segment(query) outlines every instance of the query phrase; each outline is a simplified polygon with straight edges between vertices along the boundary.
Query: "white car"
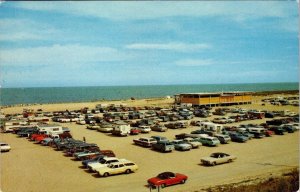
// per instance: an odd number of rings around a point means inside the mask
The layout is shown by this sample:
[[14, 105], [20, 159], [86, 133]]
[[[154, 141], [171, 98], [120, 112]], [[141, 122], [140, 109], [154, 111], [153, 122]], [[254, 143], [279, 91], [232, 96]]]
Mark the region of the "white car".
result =
[[104, 158], [99, 161], [100, 162], [90, 164], [88, 165], [88, 169], [93, 172], [97, 172], [97, 170], [103, 167], [105, 167], [109, 164], [111, 163], [118, 162], [127, 161], [124, 159], [119, 159], [115, 157], [104, 157]]
[[102, 127], [102, 126], [98, 128], [98, 131], [102, 132], [109, 133], [113, 131], [113, 127]]
[[11, 150], [11, 147], [6, 143], [0, 142], [1, 153], [2, 152], [6, 152]]
[[151, 128], [148, 126], [139, 126], [138, 129], [141, 130], [141, 133], [150, 133], [151, 132]]
[[197, 147], [202, 146], [202, 143], [192, 138], [188, 137], [189, 138], [182, 139], [193, 147], [191, 148], [199, 148]]
[[201, 160], [200, 160], [202, 164], [207, 165], [214, 165], [212, 166], [219, 164], [232, 162], [233, 160], [237, 159], [237, 157], [233, 155], [230, 155], [225, 153], [219, 152], [215, 152], [217, 153], [213, 153], [208, 157], [201, 158]]

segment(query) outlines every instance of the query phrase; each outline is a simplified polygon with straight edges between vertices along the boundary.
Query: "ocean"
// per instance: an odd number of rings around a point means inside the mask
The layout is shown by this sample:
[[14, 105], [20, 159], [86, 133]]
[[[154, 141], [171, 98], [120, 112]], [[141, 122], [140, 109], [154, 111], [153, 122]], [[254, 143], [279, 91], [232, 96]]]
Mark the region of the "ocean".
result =
[[116, 100], [129, 99], [132, 97], [137, 99], [142, 98], [147, 98], [171, 96], [182, 93], [216, 92], [227, 91], [251, 91], [255, 92], [262, 91], [299, 90], [299, 82], [293, 83], [264, 83], [242, 84], [210, 84], [188, 85], [159, 85], [137, 86], [105, 86], [83, 87], [54, 87], [32, 88], [0, 88], [0, 101], [2, 106], [21, 104], [34, 104], [73, 102], [81, 102], [103, 100]]

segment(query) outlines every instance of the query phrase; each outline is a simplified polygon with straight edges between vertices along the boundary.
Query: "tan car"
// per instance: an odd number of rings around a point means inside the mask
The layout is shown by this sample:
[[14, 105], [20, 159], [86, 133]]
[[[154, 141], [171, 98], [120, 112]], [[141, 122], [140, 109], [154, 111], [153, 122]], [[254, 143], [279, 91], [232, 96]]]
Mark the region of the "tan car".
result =
[[138, 171], [138, 166], [134, 163], [130, 161], [125, 161], [127, 162], [118, 162], [112, 163], [107, 166], [103, 167], [102, 168], [97, 170], [98, 174], [101, 176], [106, 177], [110, 175], [120, 174], [124, 173], [128, 174], [136, 171], [137, 169]]
[[209, 156], [211, 157], [205, 157], [200, 160], [202, 164], [207, 165], [213, 165], [213, 166], [218, 164], [227, 163], [231, 162], [237, 158], [236, 156], [230, 155], [225, 153], [219, 152], [215, 153], [213, 153]]

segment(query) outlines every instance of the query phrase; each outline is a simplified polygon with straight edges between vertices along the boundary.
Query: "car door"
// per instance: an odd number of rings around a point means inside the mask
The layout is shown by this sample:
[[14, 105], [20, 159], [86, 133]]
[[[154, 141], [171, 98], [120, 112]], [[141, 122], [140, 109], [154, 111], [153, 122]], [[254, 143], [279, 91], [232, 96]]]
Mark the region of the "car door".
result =
[[222, 154], [220, 154], [219, 159], [220, 159], [220, 163], [224, 163], [227, 162], [228, 159], [226, 155]]
[[119, 172], [119, 165], [117, 164], [115, 165], [114, 165], [110, 171], [110, 174], [118, 174]]

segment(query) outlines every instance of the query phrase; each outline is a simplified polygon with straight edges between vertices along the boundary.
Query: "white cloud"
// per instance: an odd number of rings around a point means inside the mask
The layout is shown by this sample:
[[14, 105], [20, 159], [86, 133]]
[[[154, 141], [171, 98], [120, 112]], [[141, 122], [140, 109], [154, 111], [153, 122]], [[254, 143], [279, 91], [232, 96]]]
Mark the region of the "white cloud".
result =
[[44, 23], [39, 23], [32, 20], [26, 19], [15, 19], [7, 18], [5, 19], [0, 19], [0, 41], [10, 41], [31, 40], [38, 40], [47, 39], [54, 36], [58, 35], [60, 32], [56, 29], [49, 25]]
[[215, 62], [213, 60], [209, 59], [183, 59], [184, 60], [179, 60], [174, 63], [178, 66], [191, 67], [202, 66], [206, 66], [215, 64]]
[[149, 19], [165, 17], [180, 16], [222, 16], [220, 17], [229, 16], [233, 18], [233, 19], [238, 17], [242, 18], [265, 17], [285, 17], [290, 14], [291, 5], [295, 5], [295, 2], [234, 2], [191, 2], [141, 2], [133, 1], [109, 2], [104, 2], [19, 2], [15, 4], [18, 7], [25, 9], [43, 11], [47, 11], [60, 12], [77, 15], [91, 16], [105, 18], [121, 20], [134, 19]]
[[72, 66], [78, 64], [87, 64], [93, 62], [104, 62], [125, 60], [131, 56], [126, 55], [116, 49], [108, 47], [99, 47], [87, 46], [76, 44], [72, 44], [70, 45], [55, 45], [47, 47], [22, 48], [14, 49], [5, 49], [1, 50], [0, 55], [0, 62], [2, 66], [27, 66], [56, 65], [68, 65]]
[[129, 49], [142, 50], [150, 50], [148, 49], [157, 50], [167, 50], [183, 52], [190, 51], [197, 51], [210, 48], [212, 47], [208, 44], [197, 44], [179, 43], [138, 43], [134, 44], [130, 44], [125, 46], [125, 48]]

